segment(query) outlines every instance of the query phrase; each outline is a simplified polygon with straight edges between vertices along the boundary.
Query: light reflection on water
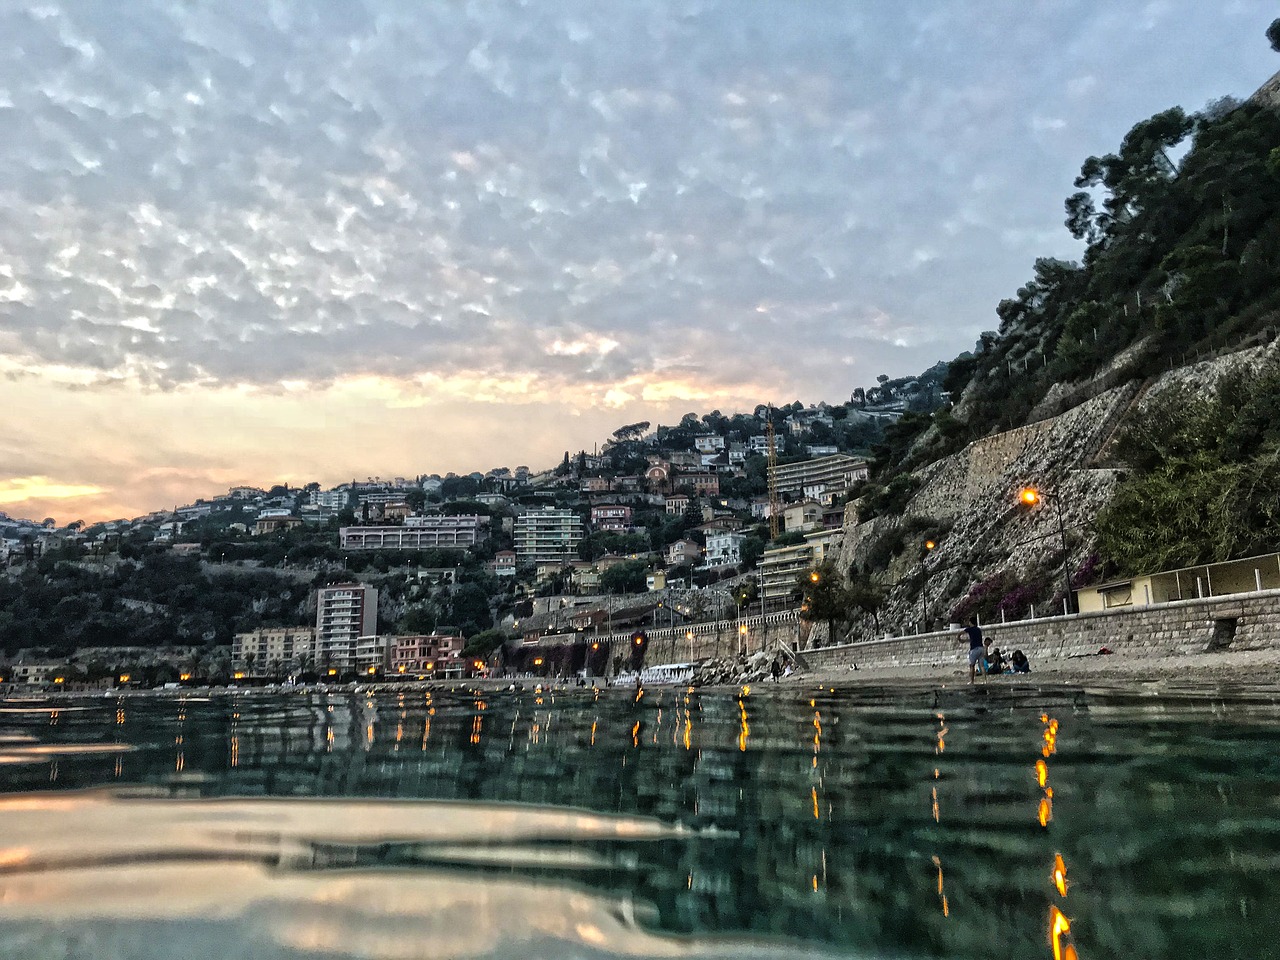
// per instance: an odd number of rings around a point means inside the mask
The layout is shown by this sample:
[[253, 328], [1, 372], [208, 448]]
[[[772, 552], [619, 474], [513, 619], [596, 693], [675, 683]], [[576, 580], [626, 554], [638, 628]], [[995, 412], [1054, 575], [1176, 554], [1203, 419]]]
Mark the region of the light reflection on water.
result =
[[648, 689], [644, 693], [579, 690], [247, 695], [196, 699], [129, 698], [12, 704], [0, 720], [0, 951], [8, 957], [429, 957], [708, 956], [1079, 957], [1276, 956], [1273, 931], [1280, 904], [1272, 879], [1280, 860], [1280, 692], [989, 686], [975, 689]]

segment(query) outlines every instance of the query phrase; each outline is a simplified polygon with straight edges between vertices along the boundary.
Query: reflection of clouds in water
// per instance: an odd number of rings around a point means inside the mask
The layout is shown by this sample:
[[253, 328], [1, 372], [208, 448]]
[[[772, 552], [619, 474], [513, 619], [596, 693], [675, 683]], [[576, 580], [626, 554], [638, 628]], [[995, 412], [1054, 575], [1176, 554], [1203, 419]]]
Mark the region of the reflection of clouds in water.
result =
[[[199, 921], [218, 923], [218, 956], [235, 956], [240, 941], [257, 956], [357, 956], [387, 960], [424, 957], [557, 956], [588, 950], [616, 956], [772, 957], [798, 953], [722, 940], [701, 942], [659, 936], [640, 929], [635, 916], [649, 912], [628, 898], [612, 900], [563, 883], [523, 879], [521, 872], [567, 876], [611, 865], [603, 853], [559, 844], [687, 840], [702, 835], [650, 819], [606, 816], [570, 810], [424, 802], [236, 800], [200, 801], [130, 798], [102, 791], [70, 794], [26, 794], [0, 799], [0, 867], [7, 922], [70, 925], [82, 931], [98, 921], [136, 923], [137, 944], [129, 944], [128, 956], [148, 956], [151, 926]], [[390, 870], [385, 858], [389, 848], [403, 851]]]

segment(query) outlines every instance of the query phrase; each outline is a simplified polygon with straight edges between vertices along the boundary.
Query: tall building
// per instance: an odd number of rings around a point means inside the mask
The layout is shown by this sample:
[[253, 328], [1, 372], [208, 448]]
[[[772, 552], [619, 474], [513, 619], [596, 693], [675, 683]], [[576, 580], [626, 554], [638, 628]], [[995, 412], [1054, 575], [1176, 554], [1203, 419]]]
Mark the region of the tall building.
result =
[[569, 561], [576, 558], [576, 548], [584, 536], [583, 520], [572, 510], [548, 507], [531, 510], [516, 518], [514, 534], [517, 557], [521, 564], [533, 564], [541, 562]]
[[346, 583], [320, 587], [317, 592], [317, 615], [315, 637], [315, 654], [318, 667], [342, 670], [354, 670], [357, 662], [357, 639], [377, 634], [378, 591], [372, 587], [356, 583]]

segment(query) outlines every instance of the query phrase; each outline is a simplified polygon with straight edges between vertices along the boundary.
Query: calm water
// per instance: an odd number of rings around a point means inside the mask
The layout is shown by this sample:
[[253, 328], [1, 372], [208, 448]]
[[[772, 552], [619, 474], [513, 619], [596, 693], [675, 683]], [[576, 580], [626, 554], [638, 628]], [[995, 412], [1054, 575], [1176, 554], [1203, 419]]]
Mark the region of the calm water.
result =
[[249, 695], [177, 699], [134, 697], [0, 702], [0, 957], [195, 958], [789, 957], [1120, 958], [1277, 957], [1280, 926], [1280, 690], [1040, 688], [1031, 685], [826, 691], [800, 683], [736, 692], [551, 692]]

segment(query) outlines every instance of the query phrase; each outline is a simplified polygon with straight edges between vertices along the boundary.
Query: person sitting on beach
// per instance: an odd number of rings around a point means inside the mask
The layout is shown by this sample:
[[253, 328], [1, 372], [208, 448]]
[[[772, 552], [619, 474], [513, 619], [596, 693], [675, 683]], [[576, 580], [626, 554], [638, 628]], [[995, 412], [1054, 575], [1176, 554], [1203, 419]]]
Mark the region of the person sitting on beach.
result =
[[1031, 673], [1028, 659], [1024, 653], [1020, 650], [1015, 650], [1010, 657], [1010, 664], [1013, 673]]
[[998, 647], [992, 647], [986, 658], [986, 672], [989, 674], [1002, 674], [1008, 669], [1009, 663]]
[[975, 619], [970, 619], [967, 625], [959, 632], [959, 636], [968, 640], [969, 644], [968, 662], [969, 666], [969, 684], [975, 683], [975, 671], [981, 667], [985, 671], [985, 651], [983, 634]]

